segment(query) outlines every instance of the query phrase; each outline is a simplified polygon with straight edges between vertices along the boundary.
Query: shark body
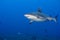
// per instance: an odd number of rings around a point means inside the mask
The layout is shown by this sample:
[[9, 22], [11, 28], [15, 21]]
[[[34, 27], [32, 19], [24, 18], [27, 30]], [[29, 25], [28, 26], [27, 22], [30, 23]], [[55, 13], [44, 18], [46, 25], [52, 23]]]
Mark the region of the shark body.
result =
[[36, 12], [32, 12], [27, 14], [24, 14], [25, 17], [30, 20], [30, 23], [35, 22], [43, 22], [48, 20], [49, 21], [53, 20], [54, 22], [58, 21], [56, 20], [57, 16], [54, 18], [50, 16], [48, 16], [42, 13], [40, 9]]

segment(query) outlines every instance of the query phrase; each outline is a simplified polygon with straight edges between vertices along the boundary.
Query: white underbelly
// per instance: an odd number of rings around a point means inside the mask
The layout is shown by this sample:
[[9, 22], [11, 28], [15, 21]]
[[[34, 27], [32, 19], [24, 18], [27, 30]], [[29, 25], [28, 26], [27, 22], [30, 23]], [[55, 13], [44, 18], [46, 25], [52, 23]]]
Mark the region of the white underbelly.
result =
[[46, 21], [46, 19], [32, 19], [35, 21]]
[[31, 20], [36, 21], [45, 21], [47, 19], [43, 18], [40, 18], [32, 17]]

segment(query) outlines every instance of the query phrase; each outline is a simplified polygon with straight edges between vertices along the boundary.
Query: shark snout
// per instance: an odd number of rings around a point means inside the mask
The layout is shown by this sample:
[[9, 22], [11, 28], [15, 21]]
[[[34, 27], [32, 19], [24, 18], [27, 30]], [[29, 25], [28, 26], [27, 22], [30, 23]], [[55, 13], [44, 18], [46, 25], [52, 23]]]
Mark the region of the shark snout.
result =
[[26, 13], [24, 16], [27, 17]]
[[27, 14], [23, 15], [26, 17], [30, 17], [31, 16]]
[[25, 14], [24, 16], [29, 19], [31, 18], [31, 15]]

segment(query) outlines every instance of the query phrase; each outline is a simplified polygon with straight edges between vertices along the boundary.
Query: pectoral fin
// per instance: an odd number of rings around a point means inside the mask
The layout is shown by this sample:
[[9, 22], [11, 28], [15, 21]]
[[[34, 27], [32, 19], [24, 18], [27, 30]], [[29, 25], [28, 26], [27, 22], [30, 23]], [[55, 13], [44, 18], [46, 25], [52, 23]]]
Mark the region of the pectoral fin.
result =
[[32, 20], [28, 23], [31, 24], [32, 24], [33, 21]]

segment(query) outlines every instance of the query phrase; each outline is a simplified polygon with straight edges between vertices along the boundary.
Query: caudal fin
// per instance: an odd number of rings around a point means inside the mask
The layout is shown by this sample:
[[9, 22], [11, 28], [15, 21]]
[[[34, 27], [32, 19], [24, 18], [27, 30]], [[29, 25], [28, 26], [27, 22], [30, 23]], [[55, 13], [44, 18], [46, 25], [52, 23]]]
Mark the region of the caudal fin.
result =
[[56, 22], [57, 22], [58, 15], [56, 16], [54, 16], [56, 17], [52, 19]]

